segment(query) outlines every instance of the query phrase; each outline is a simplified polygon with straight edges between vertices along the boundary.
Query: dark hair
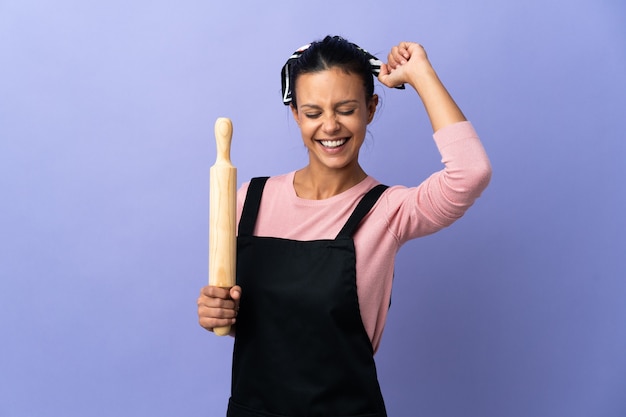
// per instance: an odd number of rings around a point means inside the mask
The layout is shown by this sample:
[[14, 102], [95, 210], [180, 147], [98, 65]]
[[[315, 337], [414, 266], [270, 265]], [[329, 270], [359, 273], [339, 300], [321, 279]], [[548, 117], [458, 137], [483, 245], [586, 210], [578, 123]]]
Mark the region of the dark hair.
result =
[[342, 37], [336, 36], [326, 36], [323, 40], [314, 42], [304, 51], [300, 57], [291, 64], [290, 72], [289, 76], [291, 88], [292, 105], [297, 108], [296, 80], [302, 74], [318, 72], [337, 67], [348, 73], [357, 75], [362, 79], [366, 100], [368, 100], [374, 95], [374, 82], [372, 72], [372, 66], [368, 58], [362, 50]]

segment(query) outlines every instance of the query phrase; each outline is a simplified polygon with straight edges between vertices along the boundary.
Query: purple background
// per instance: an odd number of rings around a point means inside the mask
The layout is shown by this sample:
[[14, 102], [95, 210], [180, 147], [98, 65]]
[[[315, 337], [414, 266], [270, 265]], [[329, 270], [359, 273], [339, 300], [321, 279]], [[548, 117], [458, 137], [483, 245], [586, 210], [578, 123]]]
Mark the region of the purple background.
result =
[[[218, 116], [232, 117], [235, 128], [232, 158], [239, 169], [239, 183], [255, 175], [272, 175], [300, 168], [307, 160], [295, 123], [280, 100], [279, 69], [294, 48], [328, 34], [340, 34], [381, 56], [402, 39], [422, 42], [444, 82], [477, 128], [492, 160], [494, 175], [489, 189], [461, 221], [437, 235], [408, 243], [398, 255], [393, 304], [377, 362], [390, 416], [618, 417], [626, 415], [626, 360], [625, 175], [626, 12], [622, 0], [442, 1], [261, 2], [245, 1], [59, 1], [3, 0], [0, 6], [0, 415], [6, 417], [49, 416], [223, 416], [229, 389], [231, 338], [216, 338], [196, 325], [196, 296], [207, 278], [208, 171], [215, 159], [213, 124]], [[427, 120], [415, 93], [384, 89], [377, 84], [382, 103], [361, 156], [365, 170], [387, 184], [416, 184], [440, 166]]]

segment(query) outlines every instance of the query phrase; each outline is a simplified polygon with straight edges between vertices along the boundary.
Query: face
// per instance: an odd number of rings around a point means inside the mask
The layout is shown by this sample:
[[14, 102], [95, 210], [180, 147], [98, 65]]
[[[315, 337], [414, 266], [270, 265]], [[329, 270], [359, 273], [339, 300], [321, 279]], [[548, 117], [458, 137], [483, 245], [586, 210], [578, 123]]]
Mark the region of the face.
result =
[[297, 99], [298, 107], [292, 109], [294, 117], [300, 128], [304, 143], [309, 152], [309, 166], [314, 169], [331, 170], [346, 170], [359, 169], [358, 154], [365, 137], [367, 126], [373, 118], [378, 100], [376, 95], [367, 102], [362, 81], [358, 75], [347, 73], [337, 67], [319, 72], [307, 73], [298, 76], [296, 83]]

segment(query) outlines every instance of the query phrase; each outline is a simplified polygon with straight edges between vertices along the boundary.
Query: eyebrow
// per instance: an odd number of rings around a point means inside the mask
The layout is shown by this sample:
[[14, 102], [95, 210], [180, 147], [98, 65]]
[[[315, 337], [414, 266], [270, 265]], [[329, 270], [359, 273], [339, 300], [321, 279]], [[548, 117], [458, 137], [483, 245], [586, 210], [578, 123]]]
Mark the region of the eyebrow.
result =
[[[360, 101], [356, 100], [345, 100], [337, 103], [334, 107], [339, 107], [343, 105], [355, 103], [359, 104], [357, 103]], [[299, 107], [308, 107], [318, 109], [316, 108], [321, 108], [321, 106], [313, 104], [303, 104]]]

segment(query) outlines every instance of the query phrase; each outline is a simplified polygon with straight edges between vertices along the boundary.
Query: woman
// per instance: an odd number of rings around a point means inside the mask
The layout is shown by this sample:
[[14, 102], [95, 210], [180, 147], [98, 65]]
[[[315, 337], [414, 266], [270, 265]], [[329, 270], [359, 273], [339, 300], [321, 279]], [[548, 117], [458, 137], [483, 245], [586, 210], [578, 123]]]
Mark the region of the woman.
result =
[[[438, 231], [461, 217], [488, 184], [491, 173], [489, 162], [477, 135], [438, 78], [421, 45], [404, 41], [391, 49], [386, 65], [355, 45], [339, 37], [328, 37], [294, 52], [283, 68], [283, 101], [290, 107], [310, 156], [308, 165], [297, 171], [268, 179], [254, 179], [238, 191], [238, 246], [237, 285], [230, 290], [204, 286], [198, 300], [199, 323], [208, 330], [225, 325], [235, 325], [232, 392], [228, 416], [386, 416], [373, 358], [381, 338], [390, 299], [395, 254], [406, 241]], [[416, 90], [429, 116], [445, 167], [415, 188], [382, 186], [362, 170], [358, 158], [368, 124], [372, 121], [377, 105], [372, 73], [384, 86], [402, 88], [406, 83]]]

